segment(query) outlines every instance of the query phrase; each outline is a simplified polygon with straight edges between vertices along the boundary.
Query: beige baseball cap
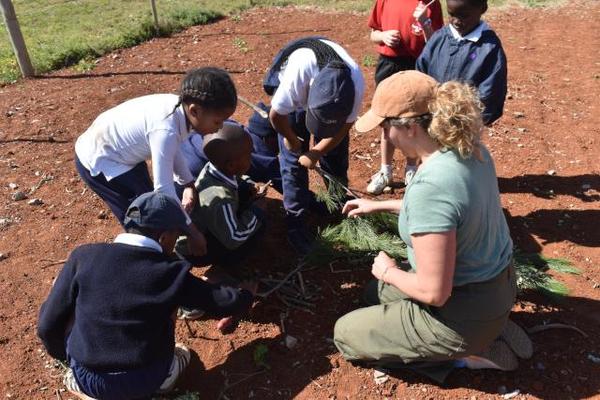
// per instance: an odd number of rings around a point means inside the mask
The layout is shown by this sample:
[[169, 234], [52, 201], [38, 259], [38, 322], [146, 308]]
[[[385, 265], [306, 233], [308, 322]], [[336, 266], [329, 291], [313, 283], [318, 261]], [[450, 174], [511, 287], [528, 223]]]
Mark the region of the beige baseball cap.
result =
[[429, 113], [428, 105], [438, 84], [436, 80], [426, 74], [412, 70], [399, 72], [383, 80], [377, 87], [373, 97], [371, 107], [369, 111], [359, 118], [355, 125], [355, 129], [359, 132], [366, 132], [371, 130], [378, 126], [387, 118], [414, 117]]

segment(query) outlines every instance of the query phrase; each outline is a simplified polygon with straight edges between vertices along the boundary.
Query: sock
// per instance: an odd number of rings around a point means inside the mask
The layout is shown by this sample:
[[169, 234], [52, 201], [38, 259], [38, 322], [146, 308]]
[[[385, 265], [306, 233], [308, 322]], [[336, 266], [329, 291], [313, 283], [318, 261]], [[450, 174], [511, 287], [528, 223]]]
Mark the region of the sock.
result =
[[392, 176], [393, 166], [391, 165], [383, 165], [382, 163], [381, 167], [380, 172], [384, 173], [387, 176]]

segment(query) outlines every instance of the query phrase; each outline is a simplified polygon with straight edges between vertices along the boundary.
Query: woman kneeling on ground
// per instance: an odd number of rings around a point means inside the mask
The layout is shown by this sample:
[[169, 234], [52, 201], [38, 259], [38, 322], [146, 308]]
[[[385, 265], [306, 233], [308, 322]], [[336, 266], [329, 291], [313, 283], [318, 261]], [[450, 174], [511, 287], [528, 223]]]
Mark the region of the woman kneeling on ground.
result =
[[388, 134], [388, 140], [407, 157], [420, 159], [422, 163], [406, 190], [403, 200], [378, 201], [359, 199], [347, 202], [342, 211], [352, 217], [378, 212], [393, 212], [399, 214], [398, 224], [400, 236], [407, 245], [409, 265], [405, 268], [382, 251], [374, 260], [371, 273], [378, 279], [368, 284], [363, 298], [367, 306], [346, 314], [336, 322], [334, 338], [336, 345], [346, 359], [381, 368], [412, 368], [441, 382], [454, 367], [516, 369], [517, 359], [500, 336], [506, 324], [516, 296], [515, 274], [512, 264], [512, 242], [501, 206], [494, 164], [489, 152], [479, 140], [482, 127], [481, 106], [475, 90], [464, 84], [449, 82], [439, 85], [433, 78], [416, 71], [402, 71], [384, 80], [376, 89], [371, 108], [355, 125], [358, 132], [367, 132], [381, 125]]

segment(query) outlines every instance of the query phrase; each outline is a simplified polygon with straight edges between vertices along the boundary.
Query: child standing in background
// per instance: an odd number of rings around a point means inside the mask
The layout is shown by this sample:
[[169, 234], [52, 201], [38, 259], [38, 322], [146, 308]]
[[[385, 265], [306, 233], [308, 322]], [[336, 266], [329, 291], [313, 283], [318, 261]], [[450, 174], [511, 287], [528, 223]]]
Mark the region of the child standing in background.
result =
[[[164, 193], [179, 201], [173, 181], [174, 174], [179, 183], [186, 186], [183, 193], [182, 205], [186, 212], [190, 213], [196, 200], [192, 176], [180, 151], [180, 145], [194, 128], [197, 132], [212, 133], [219, 129], [227, 118], [234, 113], [237, 103], [237, 94], [234, 84], [227, 72], [218, 68], [206, 67], [190, 71], [182, 82], [179, 96], [172, 94], [157, 94], [139, 97], [125, 102], [99, 115], [89, 129], [78, 138], [75, 147], [75, 163], [82, 180], [105, 201], [122, 225], [124, 220], [125, 212], [133, 199], [146, 192], [155, 191]], [[202, 236], [191, 224], [190, 237], [199, 256], [205, 252], [205, 244]], [[148, 160], [152, 161], [152, 181], [146, 164]]]
[[482, 117], [484, 124], [489, 126], [502, 115], [507, 91], [507, 60], [500, 40], [496, 34], [485, 21], [481, 21], [481, 17], [487, 10], [487, 0], [447, 0], [447, 7], [449, 19], [448, 25], [436, 33], [427, 44], [417, 62], [416, 69], [432, 77], [441, 83], [453, 80], [466, 83], [478, 89], [479, 98], [483, 105]]
[[[386, 78], [400, 71], [415, 69], [415, 63], [424, 47], [426, 42], [434, 32], [443, 26], [443, 21], [440, 3], [436, 0], [427, 7], [420, 1], [415, 0], [403, 1], [377, 0], [372, 10], [368, 24], [371, 29], [370, 40], [376, 44], [379, 57], [375, 74], [376, 85]], [[384, 131], [382, 131], [381, 140], [381, 169], [372, 178], [366, 190], [372, 194], [380, 194], [386, 186], [390, 185], [392, 181], [392, 166], [394, 147], [386, 140]], [[407, 167], [405, 173], [405, 180], [415, 172], [417, 160], [407, 159]]]

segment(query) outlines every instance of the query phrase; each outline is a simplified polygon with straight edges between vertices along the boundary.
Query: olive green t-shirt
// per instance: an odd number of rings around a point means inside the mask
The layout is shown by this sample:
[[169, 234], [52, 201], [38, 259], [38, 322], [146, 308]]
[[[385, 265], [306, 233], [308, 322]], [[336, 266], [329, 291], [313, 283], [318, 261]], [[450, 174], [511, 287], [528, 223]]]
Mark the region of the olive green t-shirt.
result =
[[493, 161], [487, 149], [481, 145], [482, 162], [473, 156], [463, 160], [455, 150], [441, 151], [435, 152], [418, 170], [406, 190], [399, 218], [399, 234], [408, 246], [408, 259], [413, 269], [418, 269], [410, 235], [417, 234], [446, 232], [456, 229], [456, 238], [457, 244], [454, 286], [460, 286], [468, 283], [485, 281], [495, 276], [508, 265], [512, 256], [512, 242], [506, 220], [501, 207], [497, 178]]

